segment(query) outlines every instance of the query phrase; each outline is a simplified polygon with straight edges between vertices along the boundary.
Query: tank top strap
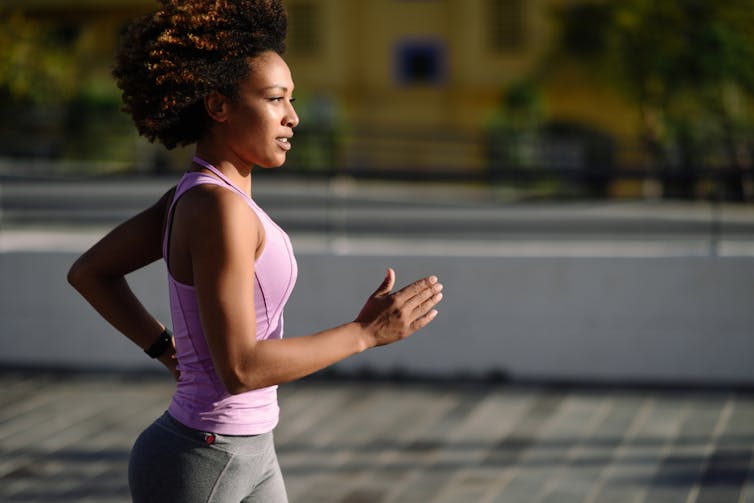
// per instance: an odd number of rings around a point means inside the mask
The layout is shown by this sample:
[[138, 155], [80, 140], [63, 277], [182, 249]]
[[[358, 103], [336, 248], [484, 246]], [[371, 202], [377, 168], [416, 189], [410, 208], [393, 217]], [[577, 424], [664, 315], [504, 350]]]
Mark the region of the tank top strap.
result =
[[167, 262], [167, 253], [173, 218], [175, 206], [182, 195], [190, 189], [198, 185], [208, 183], [220, 186], [225, 186], [225, 182], [209, 175], [197, 172], [186, 172], [180, 180], [177, 185], [167, 211], [166, 216], [166, 220], [162, 244], [163, 257]]
[[163, 257], [167, 264], [168, 258], [168, 249], [175, 205], [182, 195], [187, 191], [197, 185], [208, 183], [225, 186], [243, 197], [252, 208], [258, 213], [260, 209], [249, 195], [234, 184], [230, 179], [214, 166], [205, 160], [198, 156], [194, 156], [192, 160], [203, 167], [210, 171], [215, 177], [210, 176], [199, 172], [187, 172], [179, 182], [168, 210], [165, 231], [162, 242], [162, 247]]
[[218, 169], [214, 166], [205, 160], [200, 157], [195, 155], [192, 159], [192, 161], [198, 164], [207, 169], [215, 175], [226, 184], [231, 188], [241, 195], [248, 201], [253, 201], [249, 195], [238, 187], [224, 174]]

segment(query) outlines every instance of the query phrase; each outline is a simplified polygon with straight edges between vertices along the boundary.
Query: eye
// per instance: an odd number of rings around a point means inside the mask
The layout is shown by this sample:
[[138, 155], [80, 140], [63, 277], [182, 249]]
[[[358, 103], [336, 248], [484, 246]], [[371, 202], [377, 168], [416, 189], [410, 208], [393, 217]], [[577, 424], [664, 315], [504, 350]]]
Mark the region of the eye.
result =
[[296, 98], [292, 98], [288, 101], [291, 103], [294, 103], [296, 100]]

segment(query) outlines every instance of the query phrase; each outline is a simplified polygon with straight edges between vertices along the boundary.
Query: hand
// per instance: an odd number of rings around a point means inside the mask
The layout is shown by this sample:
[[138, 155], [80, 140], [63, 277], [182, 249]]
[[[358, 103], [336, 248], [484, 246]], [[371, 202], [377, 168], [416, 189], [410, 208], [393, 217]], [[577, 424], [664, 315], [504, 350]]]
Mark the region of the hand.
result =
[[177, 381], [179, 378], [180, 374], [177, 368], [178, 363], [176, 355], [175, 342], [173, 338], [170, 344], [162, 356], [156, 359], [161, 363], [168, 369], [175, 379]]
[[436, 316], [437, 312], [434, 308], [441, 300], [443, 286], [435, 276], [430, 276], [417, 281], [393, 293], [391, 291], [395, 284], [395, 273], [392, 269], [388, 269], [385, 279], [375, 292], [370, 296], [355, 321], [360, 324], [370, 334], [372, 341], [371, 347], [389, 344], [408, 337], [418, 330], [429, 324]]

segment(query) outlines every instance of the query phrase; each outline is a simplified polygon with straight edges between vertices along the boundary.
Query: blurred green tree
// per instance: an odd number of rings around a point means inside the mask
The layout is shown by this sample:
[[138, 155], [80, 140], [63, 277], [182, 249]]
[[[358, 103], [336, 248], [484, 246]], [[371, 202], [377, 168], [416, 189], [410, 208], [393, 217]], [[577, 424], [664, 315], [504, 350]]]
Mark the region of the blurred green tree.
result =
[[73, 53], [67, 45], [61, 42], [59, 34], [54, 27], [29, 18], [20, 13], [11, 13], [0, 10], [0, 90], [13, 100], [47, 104], [64, 102], [76, 95], [78, 82]]
[[526, 168], [534, 168], [537, 164], [536, 154], [540, 131], [545, 115], [545, 105], [541, 90], [535, 79], [522, 79], [513, 82], [503, 91], [499, 105], [494, 111], [487, 126], [489, 173], [494, 179], [507, 171], [519, 171]]
[[744, 178], [752, 170], [751, 143], [752, 119], [750, 101], [754, 93], [754, 11], [750, 0], [681, 0], [669, 2], [650, 0], [623, 0], [619, 2], [591, 2], [567, 5], [556, 13], [561, 36], [560, 51], [588, 66], [593, 76], [603, 79], [619, 89], [636, 105], [641, 117], [642, 130], [640, 135], [663, 181], [666, 197], [694, 198], [701, 169], [716, 166], [726, 199], [742, 200], [746, 197]]
[[111, 160], [128, 161], [134, 157], [134, 132], [129, 120], [120, 110], [120, 96], [106, 66], [93, 62], [88, 52], [79, 48], [82, 27], [75, 22], [60, 22], [47, 18], [36, 18], [22, 12], [13, 12], [0, 8], [0, 137], [0, 155], [26, 157]]

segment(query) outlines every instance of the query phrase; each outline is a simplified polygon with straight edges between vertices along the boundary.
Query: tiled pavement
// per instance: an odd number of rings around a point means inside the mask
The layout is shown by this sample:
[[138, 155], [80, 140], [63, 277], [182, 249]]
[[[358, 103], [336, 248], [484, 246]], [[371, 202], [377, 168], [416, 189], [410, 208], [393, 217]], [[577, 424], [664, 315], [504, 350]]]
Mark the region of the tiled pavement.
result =
[[[515, 502], [606, 502], [754, 503], [754, 392], [737, 390], [682, 390], [525, 386], [486, 383], [346, 382], [311, 380], [280, 387], [282, 419], [275, 436], [291, 502], [363, 503], [402, 502], [432, 503]], [[127, 502], [126, 468], [129, 449], [139, 431], [165, 410], [173, 385], [163, 376], [43, 373], [0, 371], [0, 501], [6, 503], [57, 502]]]

